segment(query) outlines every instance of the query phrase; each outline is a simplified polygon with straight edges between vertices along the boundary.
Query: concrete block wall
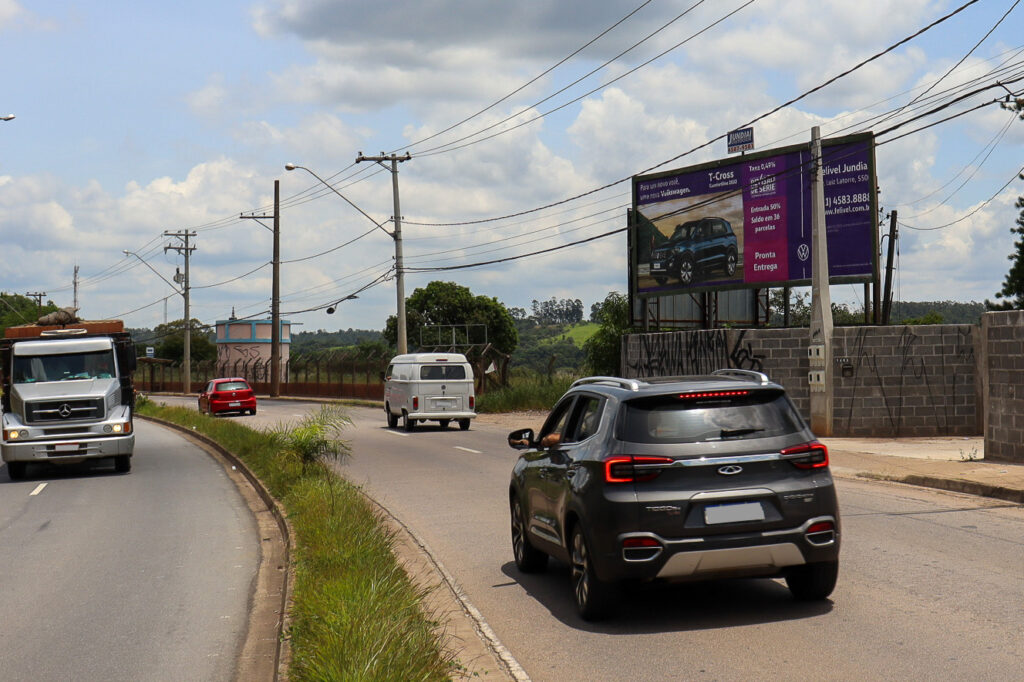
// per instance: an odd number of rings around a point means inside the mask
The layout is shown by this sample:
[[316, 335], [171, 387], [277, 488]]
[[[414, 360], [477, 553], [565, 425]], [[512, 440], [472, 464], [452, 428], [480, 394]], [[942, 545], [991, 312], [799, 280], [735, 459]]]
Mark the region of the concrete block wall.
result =
[[987, 404], [984, 427], [985, 458], [999, 460], [1024, 463], [1024, 311], [1008, 311], [983, 314], [982, 329], [985, 340], [985, 378], [983, 388]]
[[[927, 325], [923, 326], [849, 327], [836, 328], [833, 342], [834, 380], [833, 435], [870, 437], [976, 435], [982, 429], [975, 344], [978, 333], [974, 325]], [[783, 329], [739, 329], [703, 330], [627, 335], [623, 345], [623, 370], [626, 377], [643, 377], [700, 374], [727, 367], [763, 371], [786, 388], [799, 411], [809, 420], [810, 402], [807, 382], [809, 341], [806, 328]]]

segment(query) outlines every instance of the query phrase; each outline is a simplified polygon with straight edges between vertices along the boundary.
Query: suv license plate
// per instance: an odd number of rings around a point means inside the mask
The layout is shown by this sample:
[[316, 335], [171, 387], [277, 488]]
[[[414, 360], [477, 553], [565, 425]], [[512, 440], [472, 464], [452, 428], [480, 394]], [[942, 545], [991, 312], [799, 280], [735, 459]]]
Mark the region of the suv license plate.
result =
[[764, 511], [760, 502], [748, 502], [746, 503], [733, 503], [705, 507], [705, 524], [711, 524], [729, 523], [765, 520]]

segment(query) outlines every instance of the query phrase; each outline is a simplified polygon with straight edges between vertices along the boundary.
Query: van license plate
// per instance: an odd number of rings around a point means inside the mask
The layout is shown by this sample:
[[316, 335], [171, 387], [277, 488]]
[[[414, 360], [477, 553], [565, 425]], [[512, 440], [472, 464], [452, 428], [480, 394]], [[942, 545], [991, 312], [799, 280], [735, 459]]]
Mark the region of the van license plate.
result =
[[761, 502], [748, 502], [746, 503], [733, 503], [705, 507], [705, 524], [733, 523], [740, 522], [764, 520], [765, 516]]

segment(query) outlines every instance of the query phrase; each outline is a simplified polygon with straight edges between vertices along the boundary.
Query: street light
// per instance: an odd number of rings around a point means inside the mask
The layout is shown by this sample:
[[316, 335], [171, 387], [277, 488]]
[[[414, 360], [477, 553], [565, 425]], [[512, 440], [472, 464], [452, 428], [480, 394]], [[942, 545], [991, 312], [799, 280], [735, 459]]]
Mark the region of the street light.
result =
[[0, 120], [4, 121], [8, 121], [12, 120], [16, 118], [14, 114], [6, 114], [8, 115], [0, 116]]
[[[398, 228], [400, 217], [395, 215], [396, 228], [394, 232], [389, 231], [331, 185], [309, 168], [296, 164], [288, 163], [284, 166], [286, 171], [291, 171], [299, 168], [306, 171], [344, 200], [392, 238], [395, 243], [395, 257], [397, 300], [397, 354], [404, 354], [408, 352], [406, 327], [406, 315], [401, 232]], [[332, 307], [327, 310], [329, 314], [333, 312]]]
[[342, 302], [348, 300], [353, 300], [358, 298], [358, 295], [352, 294], [341, 299], [337, 302], [326, 309], [326, 314], [334, 314], [338, 305]]

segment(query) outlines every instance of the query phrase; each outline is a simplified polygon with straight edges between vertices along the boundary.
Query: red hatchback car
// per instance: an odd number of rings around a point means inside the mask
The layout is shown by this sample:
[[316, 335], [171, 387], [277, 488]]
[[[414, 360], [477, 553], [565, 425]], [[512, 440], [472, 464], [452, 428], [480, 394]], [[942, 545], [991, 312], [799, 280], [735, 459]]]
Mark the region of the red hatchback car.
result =
[[244, 378], [219, 378], [210, 381], [198, 398], [198, 408], [200, 412], [206, 412], [212, 415], [224, 413], [256, 414], [257, 404], [255, 394]]

